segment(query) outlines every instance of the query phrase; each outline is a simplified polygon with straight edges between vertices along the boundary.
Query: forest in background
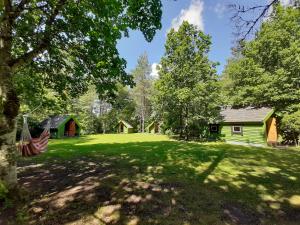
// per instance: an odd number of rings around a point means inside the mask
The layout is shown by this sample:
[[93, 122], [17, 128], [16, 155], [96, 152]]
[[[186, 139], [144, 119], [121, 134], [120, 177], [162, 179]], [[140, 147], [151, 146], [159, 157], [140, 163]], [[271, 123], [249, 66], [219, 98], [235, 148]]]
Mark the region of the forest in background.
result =
[[[139, 57], [136, 68], [130, 72], [134, 82], [124, 87], [119, 84], [110, 98], [103, 98], [97, 95], [96, 86], [89, 85], [85, 94], [80, 97], [72, 97], [67, 92], [62, 95], [44, 88], [41, 79], [31, 79], [33, 73], [27, 73], [16, 77], [17, 88], [21, 94], [21, 114], [35, 110], [32, 114], [29, 121], [33, 127], [50, 115], [67, 114], [73, 114], [78, 116], [84, 134], [115, 132], [115, 126], [119, 120], [123, 119], [133, 125], [137, 132], [144, 132], [147, 125], [153, 121], [163, 122], [162, 133], [179, 135], [183, 138], [205, 136], [207, 131], [203, 129], [204, 125], [215, 121], [219, 115], [220, 108], [225, 106], [240, 107], [274, 107], [279, 123], [280, 133], [283, 141], [295, 143], [299, 142], [300, 130], [300, 28], [299, 22], [300, 14], [298, 7], [284, 7], [277, 4], [268, 20], [264, 21], [253, 39], [249, 41], [241, 40], [232, 50], [232, 54], [222, 74], [218, 76], [216, 72], [217, 62], [211, 62], [208, 58], [211, 42], [211, 38], [196, 27], [185, 22], [181, 26], [177, 32], [173, 28], [168, 34], [165, 46], [165, 53], [159, 65], [159, 77], [150, 76], [151, 69], [146, 52]], [[70, 87], [70, 92], [79, 92], [82, 88], [79, 82]], [[21, 117], [18, 124], [21, 124]]]

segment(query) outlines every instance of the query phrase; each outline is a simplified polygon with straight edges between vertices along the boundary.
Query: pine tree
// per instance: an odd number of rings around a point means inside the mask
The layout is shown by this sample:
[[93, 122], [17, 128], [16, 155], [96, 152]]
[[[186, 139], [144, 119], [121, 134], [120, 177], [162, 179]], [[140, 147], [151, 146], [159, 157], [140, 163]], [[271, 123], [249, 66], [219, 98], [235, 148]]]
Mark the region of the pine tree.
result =
[[140, 132], [144, 133], [145, 129], [145, 122], [149, 117], [151, 113], [150, 98], [151, 93], [152, 79], [150, 75], [151, 71], [151, 67], [149, 63], [147, 54], [145, 53], [138, 58], [138, 62], [136, 67], [132, 72], [132, 76], [133, 74], [135, 84], [136, 84], [132, 91], [132, 94], [136, 104], [136, 113], [139, 119], [140, 125]]

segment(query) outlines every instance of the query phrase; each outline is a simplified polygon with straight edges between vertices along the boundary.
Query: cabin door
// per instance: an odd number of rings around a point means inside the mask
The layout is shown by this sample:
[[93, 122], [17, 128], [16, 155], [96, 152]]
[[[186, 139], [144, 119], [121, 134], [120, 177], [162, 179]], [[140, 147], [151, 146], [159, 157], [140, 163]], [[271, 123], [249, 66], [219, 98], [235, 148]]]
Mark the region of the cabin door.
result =
[[123, 133], [124, 131], [124, 127], [123, 123], [121, 123], [120, 128], [120, 133]]
[[65, 136], [74, 137], [76, 133], [76, 124], [74, 120], [71, 120], [67, 122], [65, 126]]
[[277, 141], [277, 135], [278, 137], [277, 130], [276, 119], [274, 117], [270, 118], [267, 122], [267, 142], [270, 143], [276, 143]]
[[156, 123], [154, 126], [154, 132], [157, 133], [159, 132], [159, 127]]
[[74, 137], [76, 132], [76, 125], [74, 120], [70, 122], [69, 132], [69, 136]]

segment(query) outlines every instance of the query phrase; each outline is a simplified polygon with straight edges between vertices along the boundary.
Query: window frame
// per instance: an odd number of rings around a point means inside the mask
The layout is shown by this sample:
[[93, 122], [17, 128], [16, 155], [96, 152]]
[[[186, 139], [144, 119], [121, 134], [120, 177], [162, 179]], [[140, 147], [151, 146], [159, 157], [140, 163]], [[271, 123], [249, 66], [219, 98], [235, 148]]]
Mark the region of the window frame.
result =
[[[219, 125], [215, 124], [210, 124], [210, 133], [219, 133]], [[215, 130], [211, 128], [215, 127], [216, 129]]]
[[[233, 135], [239, 135], [243, 136], [243, 126], [241, 125], [232, 125], [231, 127], [231, 131]], [[235, 128], [235, 127], [239, 127], [240, 129], [240, 131], [236, 131]]]

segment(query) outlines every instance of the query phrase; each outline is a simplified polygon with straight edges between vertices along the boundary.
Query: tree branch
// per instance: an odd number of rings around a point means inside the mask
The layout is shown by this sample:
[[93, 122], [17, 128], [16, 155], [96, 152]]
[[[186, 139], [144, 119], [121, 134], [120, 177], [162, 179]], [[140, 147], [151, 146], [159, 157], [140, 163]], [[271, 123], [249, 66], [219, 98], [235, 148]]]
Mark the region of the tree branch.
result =
[[3, 13], [1, 17], [0, 18], [0, 22], [3, 23], [7, 18], [8, 20], [9, 15], [11, 11], [12, 5], [11, 6], [11, 1], [9, 0], [0, 0], [2, 1], [1, 4], [2, 4], [1, 6], [3, 9]]
[[[238, 30], [238, 36], [242, 35], [241, 39], [242, 41], [246, 39], [250, 33], [254, 30], [256, 26], [263, 17], [267, 14], [271, 7], [279, 2], [279, 0], [272, 0], [271, 2], [265, 5], [259, 5], [247, 8], [243, 6], [231, 5], [229, 7], [236, 11], [235, 13], [231, 18], [232, 21], [235, 21], [235, 25]], [[258, 15], [258, 16], [253, 19], [244, 19], [243, 15], [247, 14], [247, 13], [256, 11], [257, 10], [261, 10], [261, 11]], [[245, 29], [246, 31], [244, 32], [241, 30]]]
[[9, 64], [12, 68], [13, 71], [15, 71], [22, 66], [28, 63], [33, 59], [44, 51], [48, 48], [50, 43], [50, 39], [43, 39], [34, 49], [29, 52], [25, 53], [21, 56], [11, 61]]
[[29, 0], [21, 0], [21, 2], [17, 5], [13, 11], [14, 11], [12, 15], [13, 20], [14, 19], [18, 18], [24, 9], [25, 5], [31, 1]]
[[9, 64], [12, 68], [13, 71], [15, 71], [20, 67], [28, 63], [34, 59], [37, 56], [49, 48], [51, 42], [51, 38], [53, 30], [53, 25], [55, 21], [56, 16], [57, 16], [64, 5], [67, 1], [68, 0], [60, 0], [57, 4], [53, 11], [48, 18], [45, 23], [45, 31], [43, 37], [36, 46], [35, 48], [28, 52], [11, 61]]
[[[3, 14], [0, 18], [0, 22], [2, 23], [5, 19], [10, 18], [12, 20], [16, 19], [21, 13], [24, 9], [25, 4], [26, 4], [31, 0], [22, 0], [18, 5], [14, 7], [12, 4], [13, 3], [9, 0], [0, 0], [4, 2], [4, 9], [5, 9]], [[7, 7], [8, 6], [10, 7]]]

